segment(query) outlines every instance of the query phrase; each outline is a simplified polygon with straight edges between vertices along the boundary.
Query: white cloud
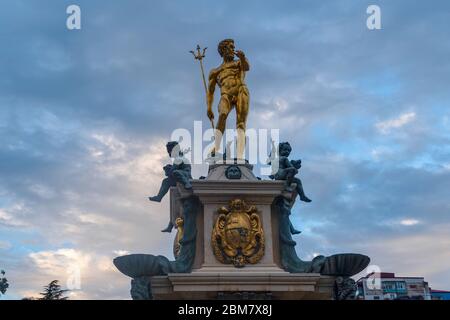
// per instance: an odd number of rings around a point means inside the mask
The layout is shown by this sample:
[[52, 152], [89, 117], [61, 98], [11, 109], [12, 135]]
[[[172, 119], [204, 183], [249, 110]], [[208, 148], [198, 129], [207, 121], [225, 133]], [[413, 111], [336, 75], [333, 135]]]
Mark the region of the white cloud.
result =
[[275, 112], [273, 111], [269, 111], [267, 112], [261, 113], [260, 117], [261, 117], [263, 121], [267, 121], [272, 120], [275, 115]]
[[0, 208], [0, 224], [3, 224], [7, 226], [14, 227], [27, 227], [29, 224], [24, 217], [29, 211], [22, 203], [17, 203], [7, 208]]
[[110, 225], [115, 223], [116, 221], [108, 217], [99, 214], [87, 213], [83, 213], [78, 216], [79, 221], [83, 223], [95, 224], [102, 225]]
[[404, 226], [412, 226], [416, 225], [420, 223], [420, 221], [415, 219], [404, 219], [400, 221], [400, 224]]
[[[73, 270], [80, 270], [81, 278], [81, 290], [70, 292], [70, 299], [120, 299], [129, 297], [129, 278], [121, 274], [112, 263], [114, 257], [132, 252], [146, 252], [165, 255], [171, 259], [171, 245], [174, 234], [164, 234], [159, 231], [167, 224], [169, 216], [169, 201], [168, 196], [160, 203], [149, 202], [147, 196], [155, 194], [164, 175], [162, 169], [163, 163], [169, 159], [165, 150], [165, 141], [161, 140], [125, 142], [121, 135], [104, 133], [101, 137], [87, 139], [87, 144], [91, 143], [104, 152], [101, 161], [92, 158], [88, 152], [74, 164], [78, 167], [68, 166], [68, 175], [57, 176], [59, 180], [71, 181], [67, 189], [55, 186], [51, 190], [57, 190], [60, 196], [47, 200], [46, 187], [41, 183], [33, 183], [32, 178], [26, 189], [42, 195], [32, 205], [25, 197], [22, 204], [18, 201], [13, 205], [0, 209], [0, 222], [9, 226], [23, 226], [25, 222], [39, 232], [38, 236], [32, 238], [42, 244], [62, 249], [33, 252], [25, 258], [18, 256], [17, 264], [23, 263], [9, 274], [15, 288], [9, 292], [19, 298], [25, 296], [36, 296], [48, 282], [54, 279], [60, 280], [61, 285], [65, 286]], [[70, 174], [75, 169], [77, 173], [76, 177]], [[5, 269], [11, 270], [6, 264]]]
[[113, 134], [109, 134], [93, 133], [91, 137], [95, 145], [89, 147], [90, 152], [91, 156], [95, 158], [100, 161], [119, 159], [124, 157], [127, 151], [127, 144], [119, 139]]
[[40, 184], [33, 184], [29, 186], [30, 190], [31, 191], [40, 197], [46, 199], [50, 199], [54, 197], [55, 196], [55, 192], [50, 188], [47, 186]]
[[417, 115], [413, 112], [410, 112], [402, 114], [399, 117], [376, 123], [376, 128], [383, 134], [387, 134], [393, 129], [398, 129], [415, 120], [416, 116]]
[[162, 171], [163, 163], [168, 160], [167, 152], [164, 147], [165, 142], [161, 140], [154, 140], [150, 143], [126, 142], [111, 134], [95, 134], [91, 135], [94, 143], [88, 147], [90, 154], [97, 162], [97, 168], [103, 174], [110, 178], [120, 177], [125, 178], [130, 182], [143, 184], [152, 179], [149, 175], [159, 176]]
[[401, 276], [425, 276], [425, 281], [430, 281], [430, 286], [437, 289], [441, 288], [447, 290], [450, 286], [450, 249], [450, 236], [448, 232], [450, 229], [450, 224], [443, 224], [408, 235], [399, 235], [387, 238], [380, 238], [376, 241], [373, 241], [367, 248], [367, 253], [372, 259], [371, 263], [380, 266], [381, 270], [385, 272], [395, 272]]
[[129, 254], [130, 252], [126, 250], [114, 250], [113, 253], [118, 256], [121, 256]]
[[[90, 262], [92, 258], [90, 254], [87, 254], [79, 250], [68, 248], [64, 248], [53, 251], [41, 251], [29, 254], [29, 256], [36, 267], [40, 269], [44, 272], [51, 275], [60, 275], [66, 274], [68, 270], [75, 267], [81, 269], [86, 269]], [[66, 278], [67, 276], [62, 277]]]
[[[117, 277], [119, 274], [112, 262], [112, 256], [100, 255], [94, 252], [89, 252], [71, 248], [60, 248], [62, 249], [42, 251], [29, 254], [32, 266], [34, 270], [31, 283], [27, 283], [27, 288], [36, 287], [36, 291], [34, 292], [28, 289], [21, 292], [23, 296], [36, 296], [42, 286], [54, 279], [59, 280], [61, 286], [65, 289], [67, 288], [71, 290], [68, 294], [70, 299], [92, 299], [99, 298], [97, 294], [104, 294], [103, 298], [107, 297], [116, 298], [118, 289], [121, 296], [127, 296], [121, 292], [126, 287], [129, 280], [125, 277]], [[15, 284], [20, 287], [22, 279], [15, 279]], [[112, 285], [110, 279], [117, 278]], [[74, 284], [80, 287], [73, 287]]]
[[406, 227], [413, 226], [417, 225], [421, 223], [421, 221], [411, 218], [405, 218], [401, 219], [393, 219], [383, 220], [377, 223], [378, 225], [383, 226], [391, 227], [406, 226]]
[[289, 107], [289, 106], [288, 102], [284, 99], [282, 98], [278, 98], [273, 102], [275, 102], [275, 106], [277, 110], [277, 111], [282, 112], [286, 111]]

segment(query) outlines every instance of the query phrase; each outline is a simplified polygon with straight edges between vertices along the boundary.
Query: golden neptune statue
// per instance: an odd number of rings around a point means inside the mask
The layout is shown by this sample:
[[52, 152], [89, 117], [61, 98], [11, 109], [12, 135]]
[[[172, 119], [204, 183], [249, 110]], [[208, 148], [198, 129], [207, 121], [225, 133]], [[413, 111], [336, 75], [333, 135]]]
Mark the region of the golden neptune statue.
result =
[[[245, 147], [245, 134], [248, 111], [249, 111], [249, 92], [245, 83], [245, 74], [250, 68], [249, 63], [243, 51], [239, 50], [235, 51], [234, 39], [225, 39], [220, 42], [218, 46], [218, 51], [223, 60], [221, 65], [211, 70], [208, 79], [208, 84], [205, 83], [206, 94], [207, 98], [207, 115], [214, 127], [214, 113], [212, 107], [214, 100], [214, 95], [216, 84], [220, 89], [220, 98], [218, 106], [218, 116], [217, 123], [215, 127], [215, 144], [210, 154], [219, 153], [222, 137], [226, 127], [226, 120], [233, 107], [236, 111], [236, 120], [237, 142], [236, 151], [237, 159], [244, 159]], [[200, 64], [203, 72], [203, 66], [202, 62], [205, 50], [203, 50], [203, 56], [200, 52], [200, 47], [197, 45], [198, 55], [191, 51], [196, 59], [200, 60]]]

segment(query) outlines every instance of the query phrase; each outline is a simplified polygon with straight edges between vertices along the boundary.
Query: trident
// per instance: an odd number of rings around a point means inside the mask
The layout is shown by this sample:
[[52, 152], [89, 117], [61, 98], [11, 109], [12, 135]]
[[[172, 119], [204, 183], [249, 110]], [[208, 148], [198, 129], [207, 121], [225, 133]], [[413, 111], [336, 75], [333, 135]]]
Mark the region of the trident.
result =
[[[199, 45], [198, 44], [196, 48], [197, 52], [196, 54], [194, 51], [188, 51], [193, 55], [196, 60], [199, 60], [201, 69], [202, 77], [203, 82], [206, 95], [208, 95], [208, 91], [205, 78], [203, 63], [202, 61], [205, 57], [205, 53], [207, 49], [207, 47], [204, 48], [202, 52], [200, 51], [201, 49]], [[214, 124], [213, 120], [210, 119], [213, 130], [214, 130]]]

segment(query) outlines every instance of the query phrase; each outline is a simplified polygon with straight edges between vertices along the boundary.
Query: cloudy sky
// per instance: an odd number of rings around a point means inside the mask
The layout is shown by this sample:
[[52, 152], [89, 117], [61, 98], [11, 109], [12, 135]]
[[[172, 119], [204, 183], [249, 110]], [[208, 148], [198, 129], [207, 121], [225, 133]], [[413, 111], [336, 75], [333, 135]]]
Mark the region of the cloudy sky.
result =
[[[65, 287], [79, 270], [81, 289], [71, 292], [71, 299], [129, 299], [129, 279], [116, 271], [111, 262], [114, 257], [127, 252], [171, 255], [172, 234], [160, 233], [168, 218], [168, 198], [160, 204], [150, 203], [146, 197], [156, 192], [163, 174], [160, 167], [169, 161], [163, 147], [175, 128], [193, 129], [193, 122], [200, 119], [207, 124], [204, 93], [197, 64], [188, 52], [198, 44], [209, 47], [204, 65], [209, 69], [221, 63], [215, 47], [220, 39], [233, 37], [252, 64], [246, 79], [251, 95], [250, 128], [280, 128], [280, 139], [292, 142], [294, 156], [303, 159], [302, 179], [311, 204], [297, 203], [293, 219], [303, 233], [295, 238], [300, 256], [308, 260], [316, 253], [327, 255], [342, 252], [360, 252], [369, 255], [380, 270], [404, 276], [424, 276], [434, 289], [450, 289], [450, 89], [450, 3], [446, 1], [312, 1], [165, 1], [1, 0], [0, 6], [0, 269], [6, 270], [11, 287], [3, 300], [37, 295], [48, 282], [58, 278]], [[66, 7], [77, 3], [82, 9], [82, 30], [70, 31], [66, 28]], [[382, 8], [382, 30], [367, 30], [367, 5], [376, 3]], [[194, 177], [205, 174], [205, 166], [194, 169]]]

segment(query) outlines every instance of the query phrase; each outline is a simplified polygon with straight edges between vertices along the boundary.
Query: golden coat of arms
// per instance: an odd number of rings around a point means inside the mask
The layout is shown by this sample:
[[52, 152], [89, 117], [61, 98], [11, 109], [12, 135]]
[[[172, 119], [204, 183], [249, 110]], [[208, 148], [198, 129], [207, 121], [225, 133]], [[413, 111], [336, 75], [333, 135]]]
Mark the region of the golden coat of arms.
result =
[[212, 233], [212, 246], [215, 257], [221, 262], [225, 264], [232, 264], [236, 267], [243, 267], [247, 264], [255, 264], [260, 261], [264, 253], [265, 244], [263, 231], [261, 222], [255, 206], [247, 206], [243, 200], [239, 199], [231, 200], [228, 207], [222, 207], [218, 209], [219, 216], [217, 218]]

